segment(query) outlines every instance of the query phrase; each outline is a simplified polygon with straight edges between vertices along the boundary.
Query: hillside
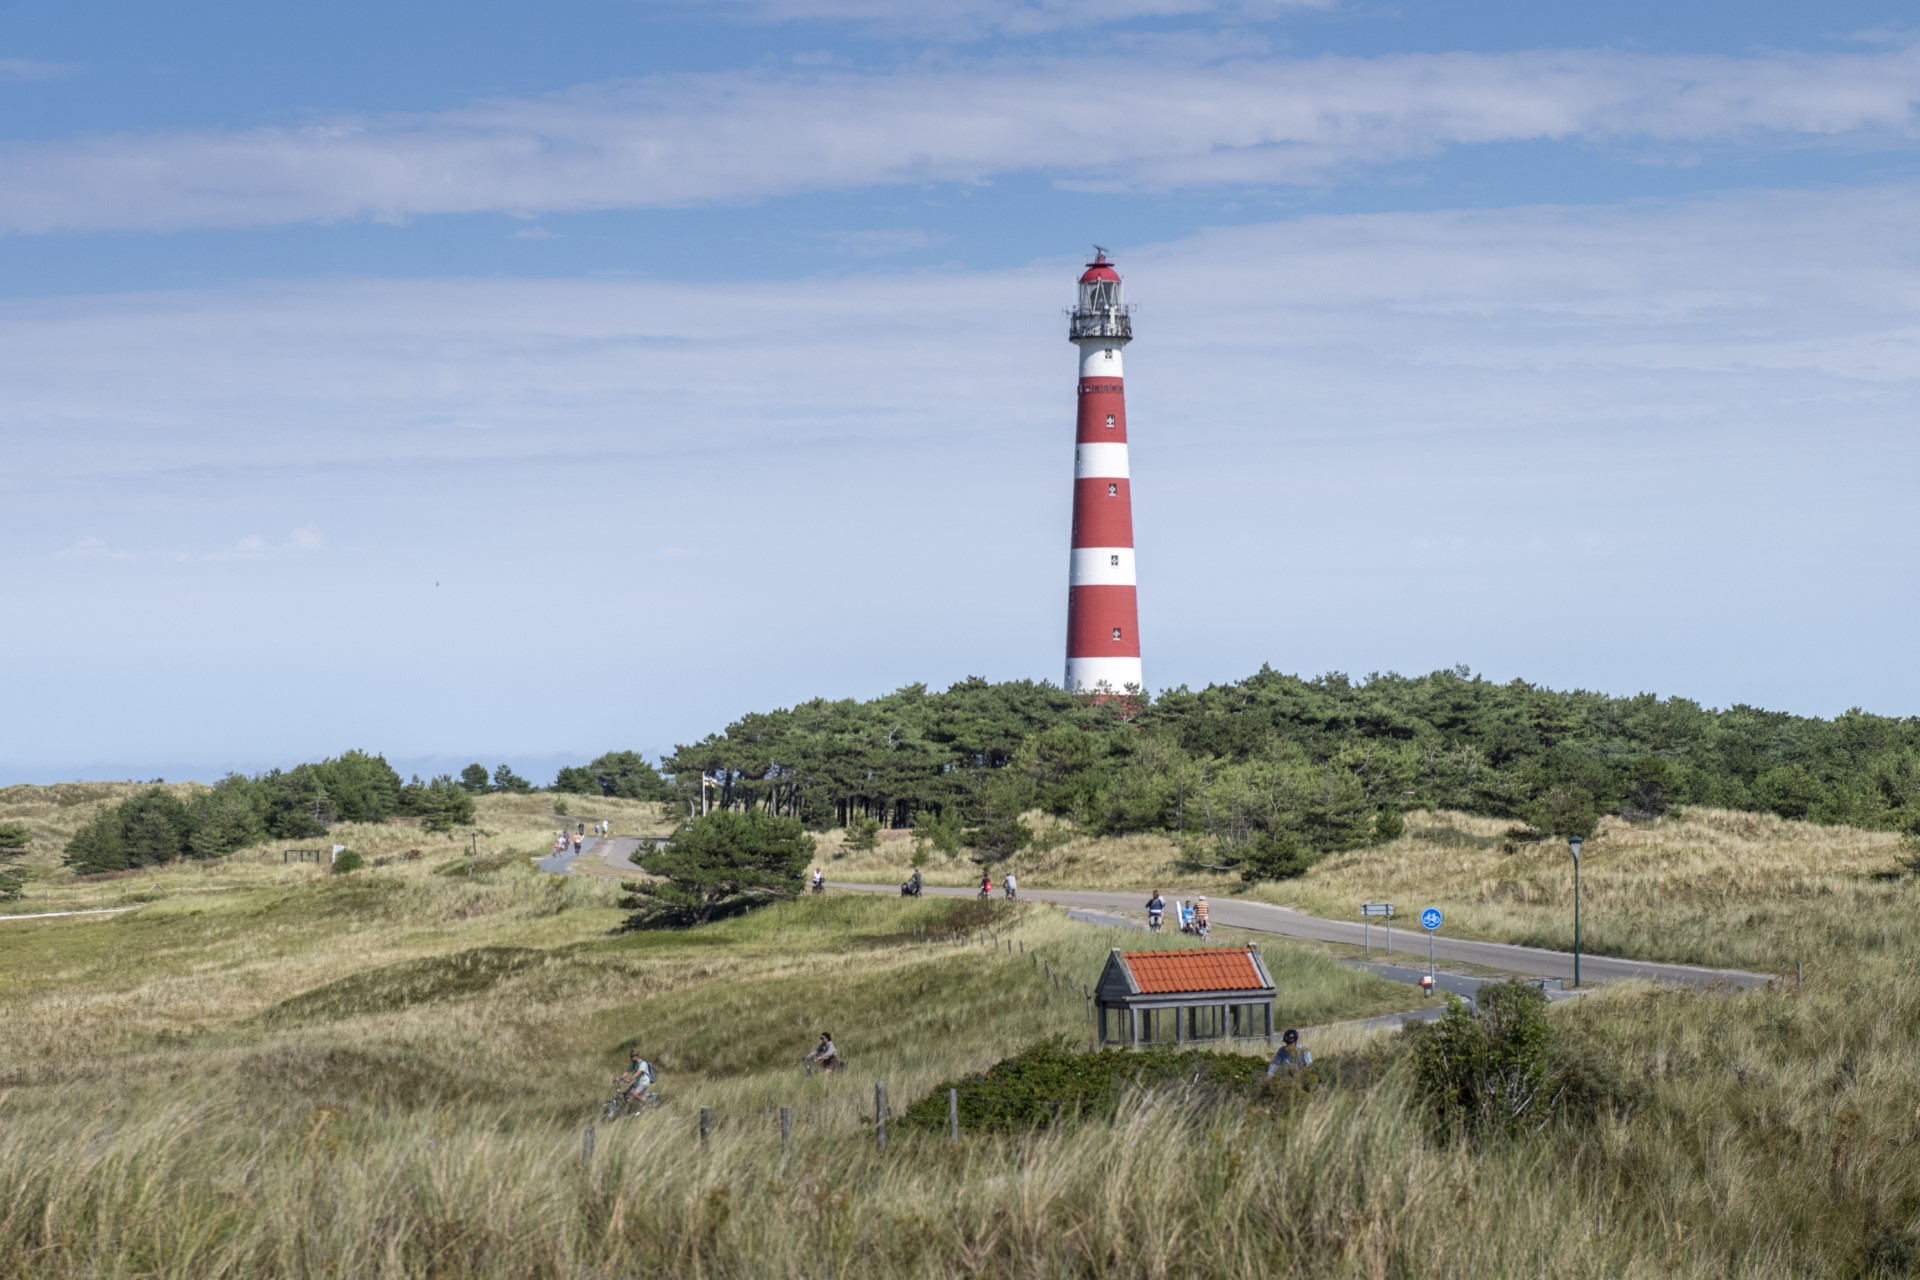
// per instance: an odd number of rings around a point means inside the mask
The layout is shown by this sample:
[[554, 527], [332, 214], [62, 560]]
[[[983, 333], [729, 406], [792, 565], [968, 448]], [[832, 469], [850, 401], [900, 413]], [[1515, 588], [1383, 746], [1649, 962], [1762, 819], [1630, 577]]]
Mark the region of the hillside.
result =
[[[1813, 828], [1704, 813], [1631, 831], [1641, 862], [1667, 849], [1651, 886], [1615, 895], [1595, 918], [1662, 935], [1661, 896], [1690, 885], [1675, 911], [1713, 911], [1778, 954], [1824, 938], [1805, 982], [1734, 996], [1621, 987], [1555, 1011], [1554, 1024], [1609, 1080], [1603, 1117], [1482, 1148], [1432, 1134], [1410, 1102], [1407, 1058], [1394, 1037], [1314, 1034], [1325, 1073], [1254, 1105], [1176, 1091], [1132, 1098], [1116, 1118], [960, 1142], [896, 1128], [883, 1154], [870, 1137], [874, 1081], [885, 1081], [896, 1116], [936, 1082], [968, 1075], [1049, 1033], [1079, 1038], [1088, 1024], [1074, 983], [1090, 981], [1114, 935], [1040, 907], [811, 898], [695, 931], [615, 935], [614, 886], [532, 871], [552, 815], [523, 798], [482, 805], [492, 835], [469, 874], [464, 840], [391, 826], [356, 838], [385, 858], [417, 839], [423, 855], [343, 877], [278, 863], [273, 850], [140, 872], [149, 905], [129, 915], [8, 923], [0, 934], [0, 1180], [0, 1274], [460, 1276], [1174, 1274], [1669, 1276], [1891, 1274], [1920, 1257], [1920, 1170], [1910, 1158], [1920, 1104], [1917, 881], [1873, 879], [1891, 845], [1880, 835], [1817, 848]], [[1550, 875], [1548, 853], [1502, 854], [1488, 825], [1444, 816], [1416, 823], [1397, 861], [1509, 909], [1491, 872], [1504, 858], [1516, 885]], [[1309, 1025], [1393, 1007], [1411, 996], [1304, 949], [1268, 941], [1286, 1019]], [[636, 1042], [663, 1067], [664, 1109], [585, 1138], [586, 1123], [626, 1045]], [[839, 1077], [805, 1077], [797, 1060], [821, 1029], [832, 1029], [853, 1067]], [[1330, 861], [1299, 882], [1336, 895], [1373, 870]], [[1820, 876], [1742, 875], [1739, 860], [1780, 869], [1812, 855], [1828, 861]], [[124, 890], [114, 880], [68, 887], [99, 899]], [[793, 1109], [792, 1146], [782, 1149], [778, 1108]]]

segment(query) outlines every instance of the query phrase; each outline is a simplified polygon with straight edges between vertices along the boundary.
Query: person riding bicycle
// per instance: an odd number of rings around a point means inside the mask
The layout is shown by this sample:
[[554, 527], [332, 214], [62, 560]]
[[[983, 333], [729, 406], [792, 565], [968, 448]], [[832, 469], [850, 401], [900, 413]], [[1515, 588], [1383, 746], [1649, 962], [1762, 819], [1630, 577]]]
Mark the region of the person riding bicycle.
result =
[[1146, 904], [1149, 929], [1156, 932], [1160, 929], [1165, 908], [1165, 903], [1160, 891], [1156, 889]]
[[813, 868], [810, 885], [813, 893], [824, 893], [824, 874], [820, 868]]
[[1192, 920], [1193, 930], [1196, 934], [1204, 939], [1208, 936], [1210, 929], [1210, 924], [1208, 902], [1205, 897], [1200, 897], [1195, 900]]
[[1010, 871], [1003, 876], [1003, 886], [1005, 897], [1009, 900], [1015, 900], [1017, 896], [1017, 882], [1015, 874]]
[[820, 1036], [820, 1043], [803, 1061], [809, 1064], [809, 1071], [812, 1065], [817, 1065], [825, 1072], [831, 1072], [838, 1069], [842, 1066], [836, 1046], [833, 1041], [830, 1032], [823, 1031]]
[[1281, 1046], [1269, 1064], [1266, 1074], [1271, 1077], [1284, 1068], [1295, 1069], [1312, 1065], [1312, 1052], [1299, 1044], [1299, 1032], [1290, 1028], [1283, 1033]]
[[636, 1046], [630, 1050], [630, 1057], [627, 1069], [614, 1079], [617, 1093], [636, 1101], [645, 1095], [658, 1078], [654, 1065], [642, 1058]]
[[992, 884], [990, 872], [983, 873], [983, 878], [980, 884], [979, 891], [980, 898], [990, 898], [992, 890]]

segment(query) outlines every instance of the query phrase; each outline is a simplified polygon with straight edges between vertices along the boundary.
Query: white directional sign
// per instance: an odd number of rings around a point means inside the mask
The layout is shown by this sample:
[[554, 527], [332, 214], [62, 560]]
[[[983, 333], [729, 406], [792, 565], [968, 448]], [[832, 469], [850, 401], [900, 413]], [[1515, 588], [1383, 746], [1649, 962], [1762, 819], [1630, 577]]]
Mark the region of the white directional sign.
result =
[[1361, 905], [1361, 915], [1369, 917], [1379, 916], [1390, 917], [1394, 914], [1393, 903], [1368, 903]]
[[1443, 919], [1441, 911], [1437, 908], [1429, 907], [1423, 911], [1420, 918], [1422, 926], [1429, 931], [1434, 931], [1441, 927]]

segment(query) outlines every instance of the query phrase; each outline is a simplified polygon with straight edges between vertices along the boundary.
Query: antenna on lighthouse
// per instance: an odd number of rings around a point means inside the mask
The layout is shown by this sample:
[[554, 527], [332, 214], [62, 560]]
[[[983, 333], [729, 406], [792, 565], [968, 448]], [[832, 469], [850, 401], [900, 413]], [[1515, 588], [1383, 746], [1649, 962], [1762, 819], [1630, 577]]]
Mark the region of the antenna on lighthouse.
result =
[[1130, 308], [1123, 298], [1123, 283], [1101, 246], [1095, 245], [1095, 259], [1079, 277], [1077, 302], [1069, 314], [1069, 337], [1078, 350], [1079, 373], [1065, 683], [1067, 690], [1119, 697], [1143, 690], [1138, 623], [1122, 351], [1131, 338]]

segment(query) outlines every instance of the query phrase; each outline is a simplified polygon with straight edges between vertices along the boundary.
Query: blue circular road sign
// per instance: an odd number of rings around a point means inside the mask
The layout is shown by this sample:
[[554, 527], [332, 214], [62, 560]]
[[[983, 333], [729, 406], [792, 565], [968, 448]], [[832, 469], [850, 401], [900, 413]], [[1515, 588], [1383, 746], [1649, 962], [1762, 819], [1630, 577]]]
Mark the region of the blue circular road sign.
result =
[[1440, 909], [1429, 907], [1422, 912], [1420, 918], [1422, 926], [1429, 931], [1436, 930], [1441, 927], [1443, 918]]

